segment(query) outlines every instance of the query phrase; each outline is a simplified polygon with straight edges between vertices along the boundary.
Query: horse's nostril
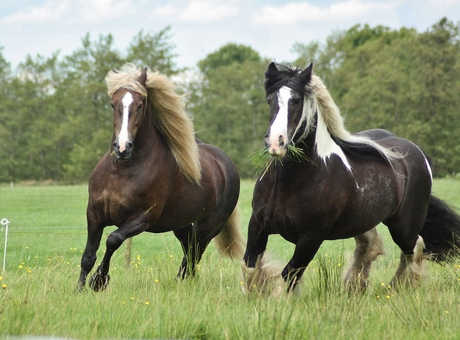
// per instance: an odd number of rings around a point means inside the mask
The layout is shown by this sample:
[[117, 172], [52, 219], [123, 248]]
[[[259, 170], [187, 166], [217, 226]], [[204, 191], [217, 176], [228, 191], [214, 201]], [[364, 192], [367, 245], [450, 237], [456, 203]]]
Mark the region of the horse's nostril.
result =
[[282, 135], [280, 135], [278, 139], [278, 142], [279, 146], [284, 146], [285, 144], [284, 139]]
[[133, 143], [128, 141], [128, 142], [125, 143], [125, 146], [127, 150], [128, 150], [132, 149], [133, 145]]

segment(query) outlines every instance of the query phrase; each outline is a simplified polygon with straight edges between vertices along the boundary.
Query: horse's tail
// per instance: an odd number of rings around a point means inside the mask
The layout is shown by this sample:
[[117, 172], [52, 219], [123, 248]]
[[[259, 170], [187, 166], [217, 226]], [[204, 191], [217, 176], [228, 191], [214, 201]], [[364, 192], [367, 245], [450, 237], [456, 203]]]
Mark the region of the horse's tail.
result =
[[426, 251], [431, 252], [430, 260], [443, 261], [449, 260], [456, 256], [460, 256], [460, 215], [451, 207], [445, 202], [435, 196], [431, 195], [429, 203], [429, 207], [425, 224], [420, 233], [424, 240]]
[[241, 232], [240, 224], [240, 220], [239, 209], [237, 205], [234, 210], [225, 224], [222, 230], [214, 239], [217, 248], [220, 253], [234, 259], [241, 260], [243, 257], [245, 249], [245, 240]]

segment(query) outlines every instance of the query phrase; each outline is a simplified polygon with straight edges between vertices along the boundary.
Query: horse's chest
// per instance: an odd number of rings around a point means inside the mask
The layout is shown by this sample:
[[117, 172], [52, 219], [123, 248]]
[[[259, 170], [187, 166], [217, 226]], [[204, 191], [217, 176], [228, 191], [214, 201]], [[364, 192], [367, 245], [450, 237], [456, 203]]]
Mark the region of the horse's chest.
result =
[[134, 210], [145, 210], [143, 206], [143, 201], [141, 198], [146, 196], [146, 192], [135, 192], [121, 189], [117, 190], [114, 190], [108, 187], [102, 190], [98, 197], [97, 201], [95, 202], [96, 210], [104, 215], [104, 219], [111, 222], [116, 225], [121, 225], [129, 216], [133, 214]]
[[264, 204], [259, 207], [258, 220], [261, 221], [266, 232], [270, 234], [279, 234], [286, 239], [294, 243], [298, 236], [296, 225], [297, 215], [296, 209], [290, 204], [290, 200], [285, 198], [280, 192], [272, 192], [264, 203]]

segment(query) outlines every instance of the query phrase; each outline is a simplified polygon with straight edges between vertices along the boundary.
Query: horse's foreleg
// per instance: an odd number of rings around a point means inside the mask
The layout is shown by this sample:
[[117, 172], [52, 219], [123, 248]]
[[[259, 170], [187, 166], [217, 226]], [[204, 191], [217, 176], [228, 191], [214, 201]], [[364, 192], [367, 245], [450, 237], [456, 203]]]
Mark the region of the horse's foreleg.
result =
[[279, 295], [287, 288], [287, 293], [292, 293], [298, 284], [302, 276], [304, 271], [315, 255], [322, 243], [322, 239], [301, 235], [297, 241], [293, 257], [291, 259], [283, 270], [281, 275], [284, 282], [278, 286], [274, 293], [275, 295]]
[[84, 253], [83, 253], [81, 261], [81, 270], [77, 288], [77, 292], [81, 292], [85, 285], [88, 273], [93, 269], [95, 263], [97, 258], [96, 253], [99, 247], [103, 231], [104, 226], [99, 224], [92, 219], [92, 215], [89, 210], [87, 216], [88, 222], [87, 241]]
[[132, 237], [146, 230], [147, 226], [143, 215], [140, 219], [132, 219], [116, 230], [109, 235], [106, 242], [106, 251], [100, 265], [90, 279], [89, 286], [95, 291], [105, 290], [109, 282], [110, 278], [108, 274], [110, 265], [110, 260], [114, 253], [123, 243], [127, 238]]
[[[269, 288], [268, 283], [274, 279], [273, 271], [269, 270], [270, 264], [263, 259], [263, 257], [268, 240], [268, 235], [259, 224], [256, 220], [254, 216], [252, 216], [249, 223], [248, 230], [248, 240], [245, 253], [243, 257], [242, 268], [242, 274], [243, 292], [247, 293], [255, 291], [258, 292], [264, 292], [270, 289]], [[276, 275], [279, 276], [279, 271]]]

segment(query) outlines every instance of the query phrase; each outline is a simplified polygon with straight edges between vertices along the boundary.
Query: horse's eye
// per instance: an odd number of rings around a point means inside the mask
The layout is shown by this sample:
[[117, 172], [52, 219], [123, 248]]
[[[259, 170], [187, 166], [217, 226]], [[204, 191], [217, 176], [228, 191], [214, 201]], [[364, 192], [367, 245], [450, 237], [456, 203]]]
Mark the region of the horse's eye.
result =
[[291, 104], [296, 105], [300, 105], [301, 103], [301, 99], [299, 98], [291, 98]]

